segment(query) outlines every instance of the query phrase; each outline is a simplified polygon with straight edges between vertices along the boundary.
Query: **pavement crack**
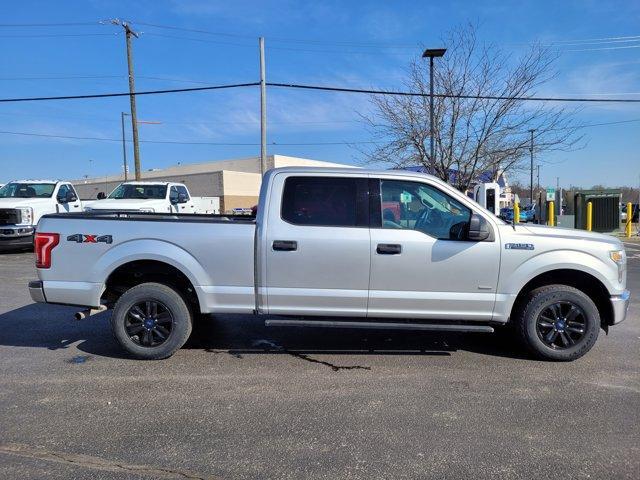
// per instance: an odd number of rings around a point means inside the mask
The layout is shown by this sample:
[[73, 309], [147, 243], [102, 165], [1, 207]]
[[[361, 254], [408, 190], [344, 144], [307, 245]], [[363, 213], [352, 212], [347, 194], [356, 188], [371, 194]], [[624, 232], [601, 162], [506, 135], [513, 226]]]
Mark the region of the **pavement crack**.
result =
[[74, 465], [81, 467], [105, 471], [133, 473], [152, 476], [156, 478], [200, 480], [214, 480], [215, 477], [202, 475], [187, 471], [144, 465], [127, 464], [120, 462], [113, 461], [94, 456], [53, 451], [22, 444], [12, 443], [0, 444], [0, 455], [1, 453], [19, 456], [25, 458], [30, 458]]
[[348, 370], [371, 370], [371, 368], [367, 366], [353, 365], [336, 365], [326, 361], [316, 359], [305, 354], [298, 353], [284, 350], [285, 352], [294, 357], [299, 358], [308, 362], [312, 363], [316, 363], [330, 367], [333, 371]]
[[311, 363], [315, 363], [330, 367], [333, 371], [350, 370], [371, 370], [371, 368], [367, 366], [353, 365], [337, 365], [330, 362], [317, 359], [312, 357], [307, 354], [300, 353], [288, 350], [280, 345], [267, 340], [259, 340], [253, 343], [253, 348], [263, 348], [266, 352], [273, 351], [284, 353]]

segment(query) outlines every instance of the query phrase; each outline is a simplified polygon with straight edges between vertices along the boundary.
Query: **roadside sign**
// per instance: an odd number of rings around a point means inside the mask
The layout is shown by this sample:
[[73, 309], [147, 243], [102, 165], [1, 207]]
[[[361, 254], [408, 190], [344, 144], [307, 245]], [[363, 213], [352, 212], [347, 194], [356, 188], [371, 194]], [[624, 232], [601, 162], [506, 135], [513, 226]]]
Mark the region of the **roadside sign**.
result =
[[555, 201], [555, 188], [547, 188], [546, 191], [546, 201]]

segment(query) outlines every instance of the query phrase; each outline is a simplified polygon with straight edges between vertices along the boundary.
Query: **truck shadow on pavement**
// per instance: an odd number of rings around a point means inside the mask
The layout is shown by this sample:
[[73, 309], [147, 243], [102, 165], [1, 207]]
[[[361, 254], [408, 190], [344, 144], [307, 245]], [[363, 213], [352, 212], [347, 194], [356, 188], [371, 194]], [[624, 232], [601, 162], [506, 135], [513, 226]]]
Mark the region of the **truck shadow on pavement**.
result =
[[[530, 358], [507, 333], [481, 334], [317, 328], [283, 327], [265, 327], [263, 320], [249, 315], [217, 316], [204, 316], [198, 319], [191, 337], [184, 348], [215, 353], [225, 353], [241, 359], [244, 355], [265, 354], [286, 354], [310, 362], [322, 364], [335, 370], [348, 369], [369, 369], [361, 366], [342, 366], [315, 359], [311, 355], [423, 355], [448, 356], [457, 351], [465, 351], [494, 356], [523, 359]], [[9, 346], [44, 348], [51, 350], [68, 349], [71, 345], [90, 355], [125, 359], [130, 357], [117, 343], [112, 334], [109, 322], [109, 311], [78, 322], [72, 316], [79, 308], [50, 305], [32, 304], [0, 314], [0, 345]]]

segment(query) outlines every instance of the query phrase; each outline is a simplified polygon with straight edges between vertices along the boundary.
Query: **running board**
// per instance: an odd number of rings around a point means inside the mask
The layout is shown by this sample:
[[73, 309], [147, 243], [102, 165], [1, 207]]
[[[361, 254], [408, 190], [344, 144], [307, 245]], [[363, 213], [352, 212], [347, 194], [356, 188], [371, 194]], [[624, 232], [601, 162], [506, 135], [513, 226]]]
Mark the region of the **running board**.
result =
[[411, 330], [434, 331], [473, 332], [491, 333], [495, 331], [492, 326], [479, 325], [446, 324], [412, 323], [372, 322], [348, 321], [303, 320], [275, 319], [265, 320], [265, 326], [270, 327], [311, 327], [334, 328], [369, 329], [394, 330]]

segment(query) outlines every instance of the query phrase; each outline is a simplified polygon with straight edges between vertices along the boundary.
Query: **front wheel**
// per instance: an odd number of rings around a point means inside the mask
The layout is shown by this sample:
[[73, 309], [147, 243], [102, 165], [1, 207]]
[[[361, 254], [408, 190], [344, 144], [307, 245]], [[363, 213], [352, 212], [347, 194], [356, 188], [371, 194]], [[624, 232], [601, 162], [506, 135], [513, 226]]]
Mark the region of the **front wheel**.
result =
[[123, 348], [137, 358], [142, 359], [163, 359], [168, 358], [184, 345], [190, 335], [192, 328], [192, 314], [182, 296], [171, 287], [157, 283], [144, 283], [127, 290], [118, 300], [114, 308], [111, 320], [112, 329], [115, 337]]
[[536, 289], [529, 293], [527, 298], [516, 317], [516, 328], [523, 342], [536, 357], [546, 360], [569, 361], [579, 358], [588, 352], [596, 342], [600, 327], [600, 318], [598, 310], [593, 301], [583, 292], [575, 288], [565, 285], [550, 285]]

